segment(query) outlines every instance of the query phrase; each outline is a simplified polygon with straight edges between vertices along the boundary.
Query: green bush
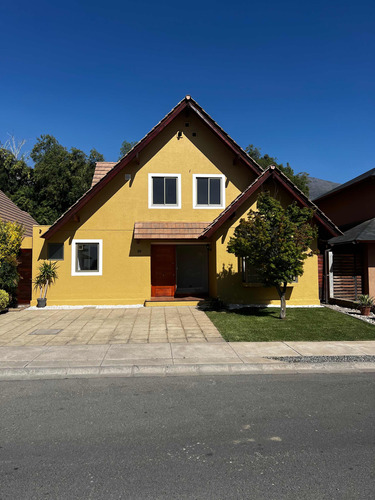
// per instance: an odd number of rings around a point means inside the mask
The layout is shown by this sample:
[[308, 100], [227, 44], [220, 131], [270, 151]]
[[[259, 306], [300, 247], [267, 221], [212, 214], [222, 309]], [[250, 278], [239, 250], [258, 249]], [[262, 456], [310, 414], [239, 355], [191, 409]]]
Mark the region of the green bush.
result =
[[4, 290], [1, 290], [0, 288], [0, 311], [4, 309], [8, 306], [10, 297], [9, 298], [9, 294]]

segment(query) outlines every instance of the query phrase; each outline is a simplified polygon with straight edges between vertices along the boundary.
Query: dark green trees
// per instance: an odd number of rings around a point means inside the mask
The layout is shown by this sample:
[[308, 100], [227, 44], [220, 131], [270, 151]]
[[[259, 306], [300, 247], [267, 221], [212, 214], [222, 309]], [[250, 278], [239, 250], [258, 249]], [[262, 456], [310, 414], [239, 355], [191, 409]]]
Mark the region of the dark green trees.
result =
[[83, 151], [72, 147], [70, 151], [59, 143], [56, 138], [50, 135], [42, 135], [37, 141], [32, 150], [30, 156], [34, 163], [34, 168], [27, 165], [24, 156], [17, 157], [16, 153], [5, 145], [0, 147], [0, 189], [20, 208], [28, 212], [41, 224], [51, 224], [90, 188], [96, 161], [104, 161], [104, 157], [93, 148], [87, 156]]
[[255, 147], [254, 145], [250, 144], [245, 150], [259, 165], [265, 169], [271, 165], [274, 165], [280, 169], [305, 195], [309, 196], [308, 178], [308, 174], [304, 172], [296, 174], [288, 162], [286, 166], [277, 162], [277, 157], [272, 157], [267, 154], [262, 155], [260, 149]]

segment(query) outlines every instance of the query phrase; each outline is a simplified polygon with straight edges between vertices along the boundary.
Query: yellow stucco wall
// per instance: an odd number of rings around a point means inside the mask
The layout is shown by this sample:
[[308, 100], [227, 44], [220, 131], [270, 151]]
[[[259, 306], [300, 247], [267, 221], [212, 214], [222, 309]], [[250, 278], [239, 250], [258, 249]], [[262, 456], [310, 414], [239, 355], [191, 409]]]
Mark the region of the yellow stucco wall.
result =
[[[226, 206], [254, 180], [255, 176], [249, 168], [242, 165], [233, 165], [234, 154], [195, 116], [180, 116], [165, 128], [140, 154], [139, 165], [134, 161], [101, 190], [79, 213], [80, 221], [68, 223], [48, 241], [64, 243], [64, 260], [58, 262], [58, 280], [50, 289], [47, 296], [49, 305], [96, 305], [141, 304], [151, 296], [150, 257], [150, 241], [136, 242], [133, 238], [134, 222], [139, 221], [194, 221], [211, 222], [223, 209], [193, 209], [193, 174], [225, 174], [225, 196]], [[148, 209], [148, 173], [181, 174], [181, 209]], [[72, 239], [101, 239], [103, 243], [103, 271], [101, 276], [71, 276]], [[235, 257], [226, 253], [226, 246], [231, 228], [223, 241], [213, 241], [209, 255], [209, 288], [211, 296], [229, 296], [226, 283], [218, 276], [223, 266], [237, 263]], [[301, 281], [293, 291], [291, 303], [317, 303], [317, 265], [309, 262], [307, 266], [312, 271], [306, 272], [307, 280]], [[33, 278], [41, 261], [47, 258], [47, 243], [41, 236], [49, 226], [36, 226], [33, 232]], [[242, 296], [242, 301], [254, 296], [238, 282], [238, 274], [235, 289], [231, 290], [234, 303]], [[131, 174], [133, 180], [125, 182], [125, 173]], [[177, 131], [183, 131], [182, 139], [178, 139]], [[305, 288], [311, 289], [311, 293], [306, 292]], [[34, 294], [33, 305], [37, 301]], [[189, 127], [184, 126], [189, 121]]]
[[[257, 192], [238, 211], [234, 220], [229, 221], [222, 226], [215, 236], [213, 244], [216, 248], [216, 270], [217, 296], [224, 302], [243, 304], [263, 304], [280, 305], [280, 300], [275, 287], [265, 287], [260, 284], [242, 284], [242, 276], [241, 263], [237, 257], [226, 250], [228, 242], [241, 218], [246, 218], [247, 214], [250, 209], [256, 210]], [[288, 285], [286, 295], [288, 305], [319, 305], [318, 274], [318, 264], [317, 255], [315, 254], [305, 260], [304, 269], [304, 274], [298, 278], [298, 282]], [[292, 201], [289, 196], [278, 186], [274, 186], [270, 183], [261, 188], [270, 191], [272, 195], [280, 200], [284, 205]], [[317, 242], [315, 242], [312, 249], [315, 253], [317, 249]]]
[[23, 238], [21, 246], [22, 249], [31, 249], [32, 247], [33, 238], [30, 236], [28, 236]]

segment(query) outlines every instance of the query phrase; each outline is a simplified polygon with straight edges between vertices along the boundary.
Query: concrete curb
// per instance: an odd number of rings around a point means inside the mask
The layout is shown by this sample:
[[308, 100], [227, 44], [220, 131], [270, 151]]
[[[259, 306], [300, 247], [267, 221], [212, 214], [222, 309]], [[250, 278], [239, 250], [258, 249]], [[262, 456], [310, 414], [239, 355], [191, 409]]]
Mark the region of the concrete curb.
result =
[[74, 378], [121, 377], [154, 377], [177, 376], [199, 376], [255, 374], [287, 374], [320, 373], [333, 374], [331, 373], [375, 372], [375, 363], [364, 362], [332, 363], [282, 363], [264, 364], [260, 363], [246, 364], [206, 364], [154, 365], [141, 365], [94, 367], [40, 368], [8, 368], [0, 369], [0, 381], [13, 380], [28, 380]]

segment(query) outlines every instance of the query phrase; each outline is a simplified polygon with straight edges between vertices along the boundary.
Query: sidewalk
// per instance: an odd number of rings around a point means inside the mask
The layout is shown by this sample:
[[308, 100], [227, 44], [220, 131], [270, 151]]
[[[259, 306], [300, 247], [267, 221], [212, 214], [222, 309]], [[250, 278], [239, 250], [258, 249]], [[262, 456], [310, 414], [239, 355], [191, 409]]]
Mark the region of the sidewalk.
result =
[[[0, 380], [7, 380], [78, 377], [125, 376], [209, 375], [251, 373], [295, 373], [314, 372], [341, 373], [353, 371], [375, 371], [375, 341], [354, 341], [350, 342], [249, 342], [227, 343], [223, 342], [199, 343], [174, 343], [87, 345], [0, 347]], [[349, 362], [346, 358], [342, 363], [342, 356], [349, 357]], [[284, 359], [269, 359], [275, 357]]]

